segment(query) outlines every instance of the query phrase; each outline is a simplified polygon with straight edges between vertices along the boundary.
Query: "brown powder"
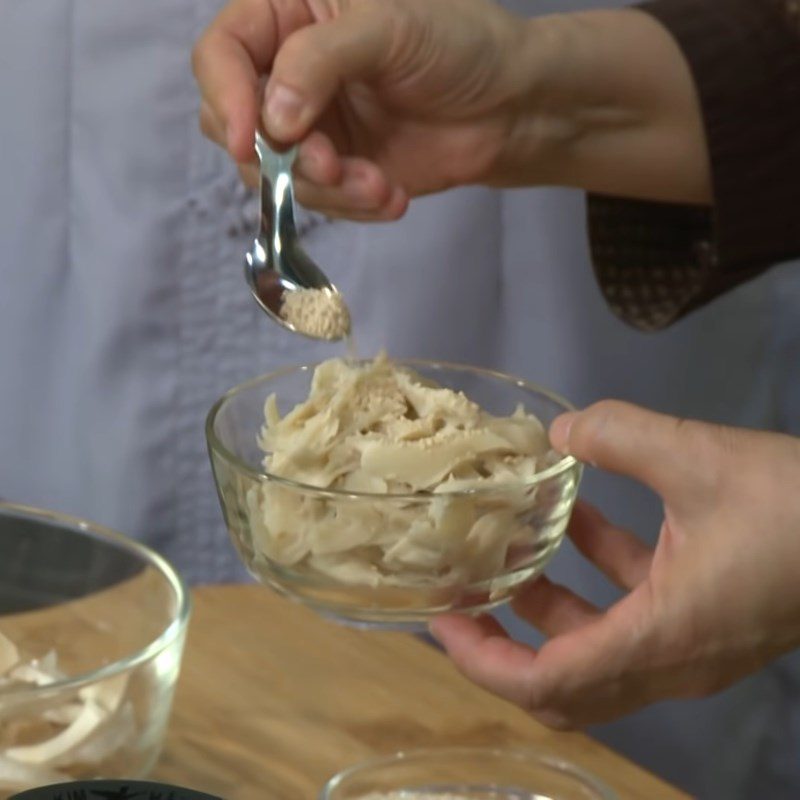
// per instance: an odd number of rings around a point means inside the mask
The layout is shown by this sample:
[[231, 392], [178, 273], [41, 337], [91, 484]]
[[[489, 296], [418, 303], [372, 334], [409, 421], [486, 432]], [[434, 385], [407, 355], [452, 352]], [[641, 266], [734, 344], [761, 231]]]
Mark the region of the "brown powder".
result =
[[346, 304], [339, 293], [327, 288], [317, 289], [304, 289], [284, 292], [280, 313], [281, 317], [298, 331], [313, 337], [331, 340], [345, 337], [350, 332], [350, 316]]

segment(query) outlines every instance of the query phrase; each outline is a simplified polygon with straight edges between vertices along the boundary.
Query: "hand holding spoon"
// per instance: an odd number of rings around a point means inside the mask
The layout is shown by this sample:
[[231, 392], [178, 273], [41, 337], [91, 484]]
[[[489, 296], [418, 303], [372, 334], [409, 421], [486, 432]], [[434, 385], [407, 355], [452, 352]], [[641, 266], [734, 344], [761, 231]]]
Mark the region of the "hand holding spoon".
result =
[[282, 153], [271, 148], [261, 134], [256, 132], [256, 150], [260, 163], [260, 202], [259, 229], [251, 250], [246, 254], [245, 274], [253, 296], [266, 313], [286, 329], [314, 338], [332, 341], [344, 338], [350, 331], [350, 315], [342, 296], [331, 282], [301, 247], [294, 220], [294, 190], [291, 170], [297, 153], [296, 146]]

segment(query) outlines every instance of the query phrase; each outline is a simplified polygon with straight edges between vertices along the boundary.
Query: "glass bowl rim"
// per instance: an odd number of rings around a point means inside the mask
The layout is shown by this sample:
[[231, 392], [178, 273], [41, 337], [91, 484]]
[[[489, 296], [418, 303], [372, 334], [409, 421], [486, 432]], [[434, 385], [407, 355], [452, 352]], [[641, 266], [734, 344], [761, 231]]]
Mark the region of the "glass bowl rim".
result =
[[0, 514], [9, 518], [21, 518], [54, 524], [105, 542], [140, 557], [144, 562], [156, 568], [167, 581], [175, 594], [176, 610], [167, 626], [158, 636], [143, 647], [124, 657], [90, 671], [51, 682], [43, 685], [0, 688], [0, 700], [26, 695], [35, 696], [39, 695], [48, 696], [58, 692], [73, 691], [129, 671], [162, 652], [184, 633], [191, 615], [192, 603], [190, 590], [185, 580], [166, 559], [145, 545], [115, 530], [98, 524], [57, 512], [26, 505], [0, 501]]
[[[238, 471], [261, 482], [266, 481], [276, 483], [290, 489], [323, 497], [343, 499], [388, 500], [420, 501], [438, 498], [473, 497], [531, 488], [568, 471], [579, 463], [573, 455], [561, 455], [557, 462], [526, 480], [504, 483], [496, 483], [489, 486], [445, 492], [380, 493], [372, 492], [359, 492], [314, 486], [254, 468], [232, 452], [221, 441], [213, 428], [220, 412], [227, 402], [243, 392], [260, 384], [294, 373], [313, 371], [322, 361], [286, 367], [252, 378], [233, 387], [226, 392], [213, 404], [206, 417], [205, 432], [210, 451], [221, 457]], [[453, 370], [496, 379], [542, 396], [563, 407], [565, 413], [576, 410], [574, 405], [560, 395], [536, 384], [497, 370], [435, 359], [391, 359], [394, 363], [403, 366]], [[373, 359], [357, 359], [355, 363], [366, 363]]]
[[597, 793], [599, 800], [619, 800], [618, 794], [609, 786], [589, 771], [569, 760], [533, 747], [453, 746], [445, 745], [404, 749], [387, 755], [377, 755], [342, 769], [325, 782], [320, 791], [317, 800], [330, 800], [332, 792], [348, 779], [362, 771], [393, 765], [402, 761], [423, 758], [434, 758], [438, 755], [445, 757], [461, 757], [468, 758], [482, 756], [508, 758], [519, 761], [532, 761], [576, 780]]

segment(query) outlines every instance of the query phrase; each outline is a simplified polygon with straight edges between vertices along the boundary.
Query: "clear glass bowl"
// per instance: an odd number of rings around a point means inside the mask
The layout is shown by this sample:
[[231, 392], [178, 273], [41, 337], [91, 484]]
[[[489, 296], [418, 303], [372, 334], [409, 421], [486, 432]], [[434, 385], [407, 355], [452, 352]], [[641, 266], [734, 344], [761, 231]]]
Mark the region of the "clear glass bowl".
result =
[[363, 762], [338, 773], [322, 789], [319, 800], [437, 800], [580, 800], [618, 800], [616, 793], [583, 769], [558, 757], [531, 750], [495, 749], [471, 747], [443, 747], [404, 752]]
[[179, 669], [190, 608], [188, 589], [170, 565], [149, 549], [113, 531], [65, 516], [0, 502], [0, 635], [0, 763], [0, 798], [28, 788], [75, 779], [145, 777], [160, 753]]
[[[226, 524], [240, 556], [252, 575], [277, 591], [342, 622], [365, 626], [421, 628], [432, 615], [450, 610], [478, 613], [508, 601], [522, 584], [540, 573], [561, 543], [577, 492], [582, 467], [573, 458], [549, 452], [546, 468], [528, 481], [458, 492], [412, 495], [356, 493], [322, 489], [267, 474], [257, 439], [264, 422], [264, 403], [274, 392], [282, 414], [308, 398], [314, 365], [290, 368], [249, 381], [229, 391], [212, 408], [205, 424], [211, 463]], [[365, 529], [386, 547], [404, 537], [415, 523], [421, 524], [420, 545], [437, 548], [437, 568], [426, 574], [406, 571], [371, 573], [364, 579], [313, 568], [306, 558], [294, 564], [280, 563], [270, 555], [276, 536], [314, 536], [317, 543], [324, 542], [326, 526], [353, 530], [361, 543]], [[558, 396], [517, 378], [486, 370], [445, 363], [413, 360], [397, 362], [438, 383], [461, 392], [494, 415], [510, 415], [519, 403], [546, 425], [571, 406]], [[509, 536], [501, 547], [466, 533], [489, 514], [506, 514]], [[454, 522], [448, 542], [425, 540], [425, 521], [445, 513], [451, 520], [468, 520], [462, 532]], [[358, 543], [343, 556], [368, 561], [368, 548]], [[453, 564], [442, 570], [442, 547]], [[316, 520], [313, 532], [303, 528], [302, 520]], [[465, 559], [472, 561], [469, 574], [463, 575]]]

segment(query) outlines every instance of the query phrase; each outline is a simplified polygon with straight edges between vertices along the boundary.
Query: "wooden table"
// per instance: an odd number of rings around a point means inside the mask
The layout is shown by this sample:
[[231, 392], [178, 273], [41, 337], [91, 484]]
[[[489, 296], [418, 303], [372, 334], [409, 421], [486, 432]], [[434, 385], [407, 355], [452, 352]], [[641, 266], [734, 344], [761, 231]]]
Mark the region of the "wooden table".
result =
[[438, 650], [407, 634], [359, 631], [337, 626], [259, 586], [200, 587], [194, 592], [195, 608], [165, 751], [154, 777], [235, 800], [313, 800], [324, 781], [340, 769], [373, 755], [413, 746], [451, 744], [532, 746], [559, 754], [594, 772], [627, 800], [676, 800], [688, 797], [582, 734], [551, 732], [518, 709], [481, 690], [462, 678]]

